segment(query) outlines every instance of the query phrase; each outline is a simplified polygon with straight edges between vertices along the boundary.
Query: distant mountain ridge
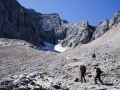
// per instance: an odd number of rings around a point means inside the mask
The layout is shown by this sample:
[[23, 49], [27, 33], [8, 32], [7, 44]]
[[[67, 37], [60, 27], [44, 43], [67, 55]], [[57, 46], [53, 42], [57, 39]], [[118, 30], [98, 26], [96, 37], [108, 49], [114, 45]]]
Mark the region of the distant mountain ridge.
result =
[[75, 47], [79, 44], [84, 44], [88, 43], [93, 40], [101, 36], [111, 28], [114, 26], [116, 26], [120, 21], [120, 12], [118, 11], [111, 20], [105, 20], [103, 21], [97, 26], [96, 27], [89, 25], [88, 21], [82, 21], [78, 23], [73, 24], [69, 24], [66, 20], [61, 20], [61, 19], [58, 14], [55, 13], [51, 14], [43, 14], [39, 13], [32, 9], [27, 9], [22, 6], [15, 0], [0, 0], [0, 33], [0, 38], [19, 39], [27, 41], [30, 43], [31, 43], [36, 46], [44, 46], [44, 42], [50, 43], [53, 44], [60, 44], [64, 47], [68, 46], [69, 47]]

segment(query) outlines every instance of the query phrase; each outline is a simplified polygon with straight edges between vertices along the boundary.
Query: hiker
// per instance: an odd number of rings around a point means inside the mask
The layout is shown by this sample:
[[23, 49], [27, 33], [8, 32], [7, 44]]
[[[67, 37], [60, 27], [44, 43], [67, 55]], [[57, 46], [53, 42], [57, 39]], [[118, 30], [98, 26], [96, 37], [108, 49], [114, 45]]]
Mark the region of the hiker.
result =
[[83, 65], [79, 65], [79, 73], [81, 76], [81, 81], [83, 84], [83, 78], [85, 83], [86, 83], [85, 75], [86, 71], [86, 67]]
[[95, 84], [99, 84], [97, 82], [97, 78], [101, 83], [102, 85], [103, 83], [101, 79], [100, 76], [102, 73], [101, 69], [98, 67], [94, 67], [96, 73], [95, 78]]

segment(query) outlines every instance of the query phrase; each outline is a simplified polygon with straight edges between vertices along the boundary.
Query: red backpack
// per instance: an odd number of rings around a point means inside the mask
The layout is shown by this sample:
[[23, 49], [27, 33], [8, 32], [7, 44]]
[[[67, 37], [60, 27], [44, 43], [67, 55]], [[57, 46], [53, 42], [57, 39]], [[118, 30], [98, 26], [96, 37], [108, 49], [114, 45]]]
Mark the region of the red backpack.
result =
[[82, 72], [86, 72], [86, 67], [84, 65], [80, 65], [79, 68], [80, 71]]

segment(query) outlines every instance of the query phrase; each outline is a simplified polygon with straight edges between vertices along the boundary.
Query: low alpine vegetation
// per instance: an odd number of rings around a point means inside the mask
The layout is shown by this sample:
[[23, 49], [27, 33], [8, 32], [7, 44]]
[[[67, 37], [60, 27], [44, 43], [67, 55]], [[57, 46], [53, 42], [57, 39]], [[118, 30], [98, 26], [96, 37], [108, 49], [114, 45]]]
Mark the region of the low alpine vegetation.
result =
[[110, 61], [113, 63], [114, 63], [117, 61], [115, 60]]

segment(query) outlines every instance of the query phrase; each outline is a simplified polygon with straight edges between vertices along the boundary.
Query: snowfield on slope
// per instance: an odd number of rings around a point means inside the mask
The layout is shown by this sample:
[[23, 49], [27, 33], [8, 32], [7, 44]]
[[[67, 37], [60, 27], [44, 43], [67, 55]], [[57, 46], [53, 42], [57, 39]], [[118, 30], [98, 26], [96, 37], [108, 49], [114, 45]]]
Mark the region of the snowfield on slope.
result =
[[50, 51], [61, 52], [65, 52], [63, 51], [70, 49], [67, 47], [63, 47], [59, 44], [56, 45], [50, 44], [46, 42], [43, 43], [45, 43], [45, 47], [40, 47], [36, 48], [39, 50]]

